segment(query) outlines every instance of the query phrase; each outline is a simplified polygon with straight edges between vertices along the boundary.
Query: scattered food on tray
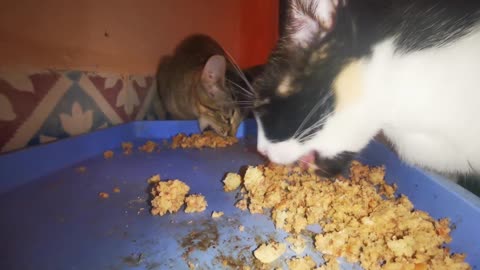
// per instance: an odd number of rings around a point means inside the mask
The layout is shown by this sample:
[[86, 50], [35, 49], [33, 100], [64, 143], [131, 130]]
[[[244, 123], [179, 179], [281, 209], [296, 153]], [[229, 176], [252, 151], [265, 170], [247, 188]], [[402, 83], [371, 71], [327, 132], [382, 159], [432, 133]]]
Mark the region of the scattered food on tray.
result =
[[105, 159], [109, 159], [113, 157], [114, 156], [114, 152], [110, 150], [108, 150], [104, 152], [103, 155]]
[[157, 149], [158, 145], [158, 144], [150, 140], [143, 145], [139, 147], [139, 150], [147, 153], [151, 153]]
[[165, 181], [160, 181], [155, 183], [151, 191], [152, 196], [155, 197], [151, 201], [152, 208], [150, 213], [153, 215], [158, 215], [162, 216], [167, 213], [174, 213], [178, 211], [184, 204], [185, 198], [190, 189], [188, 185], [181, 181], [177, 179], [173, 180]]
[[113, 192], [116, 193], [120, 193], [120, 191], [121, 191], [119, 187], [115, 187], [114, 189], [113, 187]]
[[185, 198], [186, 207], [185, 209], [185, 213], [203, 212], [206, 208], [208, 206], [204, 196], [202, 195], [194, 194], [196, 195], [190, 195]]
[[286, 249], [286, 245], [282, 243], [272, 242], [270, 243], [265, 243], [259, 246], [253, 253], [255, 257], [256, 258], [261, 262], [267, 264], [274, 262], [276, 260], [285, 253]]
[[[336, 257], [343, 257], [354, 263], [358, 263], [365, 269], [470, 269], [463, 254], [452, 254], [443, 245], [451, 241], [449, 223], [448, 219], [435, 220], [426, 213], [415, 209], [406, 196], [395, 196], [396, 186], [387, 184], [384, 179], [384, 167], [371, 168], [358, 162], [352, 162], [349, 179], [342, 177], [332, 180], [320, 178], [314, 172], [297, 167], [291, 167], [269, 164], [248, 168], [242, 180], [245, 191], [239, 193], [242, 197], [235, 205], [241, 209], [249, 209], [250, 213], [263, 213], [267, 209], [271, 210], [271, 217], [276, 227], [294, 235], [286, 239], [292, 250], [298, 254], [305, 248], [298, 235], [306, 229], [307, 225], [320, 224], [323, 231], [315, 236], [315, 248], [327, 257], [332, 256], [321, 269], [337, 269]], [[255, 257], [263, 262], [272, 261], [283, 253], [284, 247], [272, 245], [261, 245], [254, 253]], [[292, 265], [312, 264], [308, 258], [299, 258], [288, 262]]]
[[179, 148], [195, 148], [199, 149], [204, 148], [222, 148], [233, 145], [239, 141], [236, 137], [224, 137], [217, 134], [211, 131], [206, 131], [200, 134], [195, 134], [188, 136], [182, 133], [175, 135], [173, 139], [171, 147], [174, 149]]
[[123, 150], [123, 153], [126, 155], [128, 155], [132, 153], [133, 151], [133, 144], [130, 142], [122, 142], [121, 146]]
[[241, 176], [235, 173], [228, 173], [223, 181], [224, 185], [224, 191], [229, 192], [236, 190], [240, 185], [241, 183]]
[[101, 199], [105, 199], [109, 198], [109, 194], [105, 192], [101, 192], [100, 191], [99, 196]]
[[77, 167], [76, 170], [75, 168], [76, 172], [81, 173], [85, 173], [87, 169], [85, 166], [79, 166], [81, 167]]
[[215, 218], [219, 218], [223, 216], [224, 214], [225, 213], [220, 211], [216, 212], [218, 211], [213, 211], [211, 215], [211, 217], [215, 219]]

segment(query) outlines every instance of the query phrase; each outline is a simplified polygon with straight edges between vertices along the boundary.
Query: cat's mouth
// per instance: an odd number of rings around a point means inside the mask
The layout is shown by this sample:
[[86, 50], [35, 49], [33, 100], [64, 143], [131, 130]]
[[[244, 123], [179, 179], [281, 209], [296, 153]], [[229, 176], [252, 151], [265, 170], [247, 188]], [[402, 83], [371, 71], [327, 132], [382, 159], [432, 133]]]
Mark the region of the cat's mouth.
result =
[[356, 153], [347, 151], [343, 152], [336, 156], [332, 158], [328, 158], [322, 157], [319, 153], [315, 151], [311, 151], [301, 157], [298, 161], [299, 165], [304, 168], [310, 168], [316, 170], [317, 174], [323, 177], [335, 177], [343, 173], [349, 165], [356, 155]]
[[316, 152], [314, 151], [312, 151], [307, 154], [301, 157], [298, 161], [299, 166], [306, 169], [310, 168], [317, 169], [316, 160]]

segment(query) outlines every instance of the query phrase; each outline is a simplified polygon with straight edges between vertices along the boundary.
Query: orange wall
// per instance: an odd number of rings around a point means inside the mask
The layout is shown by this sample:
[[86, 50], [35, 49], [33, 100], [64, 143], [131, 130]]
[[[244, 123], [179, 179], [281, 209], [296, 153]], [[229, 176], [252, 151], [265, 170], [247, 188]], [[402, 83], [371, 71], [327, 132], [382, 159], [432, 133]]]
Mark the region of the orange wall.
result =
[[161, 56], [169, 53], [182, 38], [191, 33], [207, 33], [219, 41], [233, 56], [242, 67], [260, 64], [265, 60], [277, 37], [278, 4], [276, 0], [114, 0], [3, 0], [0, 4], [0, 67], [80, 69], [85, 70], [150, 74], [154, 72], [158, 61]]

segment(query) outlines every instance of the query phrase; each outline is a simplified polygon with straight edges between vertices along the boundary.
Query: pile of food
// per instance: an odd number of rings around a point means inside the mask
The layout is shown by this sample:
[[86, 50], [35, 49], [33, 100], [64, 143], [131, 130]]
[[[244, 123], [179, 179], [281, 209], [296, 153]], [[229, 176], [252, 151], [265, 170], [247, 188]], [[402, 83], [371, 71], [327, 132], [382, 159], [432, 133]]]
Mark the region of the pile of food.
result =
[[173, 141], [171, 146], [173, 149], [180, 148], [195, 148], [199, 149], [204, 148], [222, 148], [233, 145], [238, 142], [238, 138], [228, 136], [226, 137], [221, 136], [211, 131], [206, 131], [200, 134], [195, 134], [188, 136], [182, 133], [178, 134], [173, 137]]
[[[463, 254], [452, 254], [443, 245], [451, 241], [449, 223], [449, 219], [435, 220], [426, 213], [415, 209], [406, 196], [394, 197], [395, 187], [384, 182], [384, 169], [381, 167], [371, 168], [354, 161], [350, 170], [350, 179], [340, 178], [334, 180], [322, 179], [310, 171], [299, 168], [272, 165], [249, 167], [242, 179], [241, 198], [236, 205], [243, 210], [248, 210], [253, 214], [265, 213], [270, 210], [272, 219], [277, 229], [282, 229], [292, 234], [292, 238], [288, 241], [292, 250], [302, 251], [301, 241], [295, 239], [309, 224], [320, 224], [323, 231], [315, 236], [315, 248], [329, 258], [342, 257], [353, 263], [358, 263], [365, 269], [470, 269], [469, 265], [465, 263]], [[259, 247], [254, 255], [262, 262], [269, 262], [280, 256], [284, 250], [284, 244], [268, 243]], [[309, 256], [288, 260], [293, 269], [314, 269], [314, 264]], [[318, 269], [337, 269], [335, 260], [329, 259], [327, 264]], [[297, 268], [293, 265], [309, 266], [306, 268]], [[234, 179], [234, 174], [229, 174], [227, 178]], [[232, 187], [224, 188], [230, 192]]]

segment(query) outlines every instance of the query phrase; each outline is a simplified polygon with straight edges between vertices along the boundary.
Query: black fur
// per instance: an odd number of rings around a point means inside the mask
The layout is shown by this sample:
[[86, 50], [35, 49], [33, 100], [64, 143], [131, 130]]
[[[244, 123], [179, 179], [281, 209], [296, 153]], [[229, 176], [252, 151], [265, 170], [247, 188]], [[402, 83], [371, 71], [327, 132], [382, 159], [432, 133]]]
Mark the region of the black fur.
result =
[[[283, 141], [291, 138], [299, 128], [303, 121], [317, 103], [328, 94], [331, 94], [332, 82], [336, 76], [348, 62], [354, 59], [367, 58], [371, 55], [373, 46], [389, 38], [395, 38], [396, 53], [403, 54], [435, 47], [445, 46], [472, 32], [480, 19], [480, 0], [350, 0], [346, 7], [342, 7], [337, 10], [334, 27], [324, 38], [320, 38], [320, 33], [309, 44], [306, 48], [294, 45], [289, 35], [299, 27], [299, 23], [288, 17], [285, 27], [285, 36], [281, 39], [272, 53], [263, 73], [253, 86], [258, 92], [259, 99], [267, 101], [254, 110], [260, 120], [267, 138], [271, 141]], [[299, 132], [303, 131], [327, 114], [334, 110], [335, 95], [316, 111]], [[347, 164], [352, 154], [341, 154], [337, 160], [326, 160], [318, 157], [317, 165], [321, 165], [324, 171], [335, 171], [340, 163]], [[293, 91], [289, 96], [283, 97], [276, 94], [276, 90], [286, 75], [291, 76]], [[324, 46], [328, 46], [326, 58], [312, 62], [310, 57]], [[306, 15], [312, 17], [314, 4], [302, 8]], [[323, 127], [319, 126], [315, 132]]]
[[351, 163], [357, 154], [353, 152], [347, 152], [347, 151], [340, 154], [334, 158], [325, 158], [321, 157], [318, 153], [316, 153], [315, 162], [318, 168], [316, 172], [320, 175], [324, 177], [334, 177], [339, 175], [343, 173], [346, 166]]

